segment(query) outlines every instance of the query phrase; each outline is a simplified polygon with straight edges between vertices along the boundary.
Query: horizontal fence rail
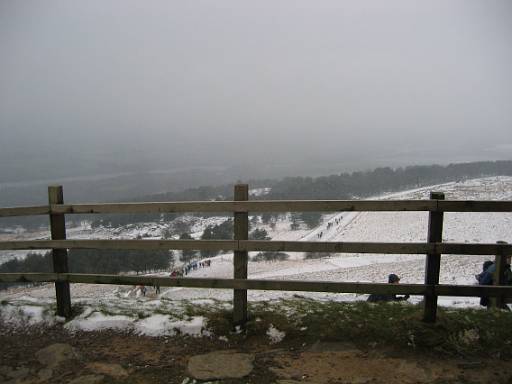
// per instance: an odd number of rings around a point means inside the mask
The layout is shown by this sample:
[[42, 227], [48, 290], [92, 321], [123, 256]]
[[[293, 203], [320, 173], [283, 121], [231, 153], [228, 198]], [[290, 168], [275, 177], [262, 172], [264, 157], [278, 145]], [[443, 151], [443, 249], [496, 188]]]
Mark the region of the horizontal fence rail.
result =
[[[54, 273], [0, 273], [0, 283], [54, 282], [56, 286], [57, 314], [70, 318], [71, 314], [69, 283], [167, 286], [234, 290], [233, 311], [234, 322], [243, 325], [247, 319], [247, 290], [268, 290], [371, 294], [411, 294], [424, 296], [424, 321], [435, 322], [438, 296], [481, 296], [496, 297], [495, 303], [504, 303], [504, 299], [512, 296], [512, 286], [499, 285], [503, 276], [498, 276], [495, 285], [487, 286], [445, 285], [439, 283], [440, 256], [445, 255], [495, 255], [497, 266], [504, 266], [506, 255], [512, 255], [512, 244], [501, 242], [489, 244], [481, 243], [447, 243], [442, 241], [443, 212], [512, 212], [512, 201], [460, 201], [444, 200], [444, 194], [432, 192], [429, 200], [286, 200], [272, 201], [266, 200], [248, 201], [248, 184], [235, 185], [234, 201], [148, 202], [132, 203], [80, 204], [64, 204], [62, 186], [49, 187], [49, 204], [39, 206], [0, 208], [0, 217], [9, 217], [39, 215], [50, 215], [50, 240], [0, 241], [0, 250], [36, 250], [51, 249]], [[346, 212], [350, 211], [404, 211], [414, 212], [421, 211], [429, 213], [428, 237], [426, 242], [348, 242], [284, 241], [248, 240], [248, 212], [258, 213], [269, 212]], [[421, 254], [426, 256], [425, 284], [387, 284], [355, 282], [277, 280], [260, 280], [247, 278], [247, 252], [318, 252], [322, 253]], [[102, 240], [78, 240], [66, 239], [65, 214], [181, 213], [185, 212], [230, 213], [234, 215], [234, 240], [124, 240], [120, 239]], [[197, 278], [177, 278], [146, 276], [129, 276], [68, 273], [67, 249], [172, 250], [196, 250], [233, 251], [234, 279]]]
[[500, 296], [507, 295], [512, 297], [512, 286], [493, 286], [443, 285], [427, 286], [423, 284], [402, 284], [396, 285], [380, 283], [346, 282], [278, 280], [250, 279], [186, 278], [178, 278], [143, 276], [131, 276], [86, 274], [30, 273], [12, 273], [6, 274], [0, 273], [0, 282], [16, 283], [39, 282], [61, 282], [95, 284], [134, 285], [144, 285], [151, 286], [226, 289], [270, 290], [339, 293], [374, 294], [400, 294], [423, 295], [427, 293], [443, 296]]
[[159, 202], [125, 203], [83, 204], [55, 204], [43, 206], [0, 208], [0, 217], [57, 214], [83, 214], [164, 213], [205, 212], [332, 212], [359, 211], [414, 211], [447, 212], [512, 212], [512, 201], [456, 201], [444, 200], [440, 201], [422, 200], [283, 200], [276, 201], [261, 200], [257, 201], [218, 201], [196, 202]]
[[187, 278], [150, 277], [146, 276], [95, 275], [91, 274], [72, 274], [38, 273], [0, 274], [0, 282], [45, 282], [66, 281], [76, 283], [131, 285], [143, 284], [149, 286], [210, 288], [266, 290], [308, 291], [317, 292], [350, 293], [399, 293], [403, 294], [408, 293], [423, 295], [426, 291], [426, 287], [421, 284], [408, 284], [398, 285], [346, 282], [316, 281], [264, 280], [246, 279]]
[[291, 241], [240, 240], [28, 240], [24, 241], [0, 241], [0, 250], [28, 250], [51, 249], [114, 249], [137, 250], [174, 250], [259, 251], [309, 252], [348, 253], [397, 254], [417, 254], [434, 253], [468, 255], [483, 255], [512, 254], [512, 244], [480, 243], [476, 244], [462, 243], [420, 243], [360, 242], [327, 242]]
[[46, 215], [50, 214], [51, 210], [50, 206], [46, 205], [46, 206], [19, 207], [0, 208], [0, 217], [14, 217], [25, 216], [42, 215]]

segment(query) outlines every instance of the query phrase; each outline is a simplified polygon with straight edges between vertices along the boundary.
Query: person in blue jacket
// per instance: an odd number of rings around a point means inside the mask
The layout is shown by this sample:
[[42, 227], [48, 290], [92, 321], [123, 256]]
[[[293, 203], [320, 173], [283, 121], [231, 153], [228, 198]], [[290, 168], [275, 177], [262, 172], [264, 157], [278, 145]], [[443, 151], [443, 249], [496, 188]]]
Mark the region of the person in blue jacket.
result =
[[[479, 285], [494, 285], [494, 275], [496, 271], [496, 266], [494, 262], [488, 260], [483, 263], [482, 270], [480, 274], [475, 275]], [[504, 268], [505, 284], [510, 286], [512, 283], [512, 273], [510, 264], [511, 262], [511, 256], [507, 256], [506, 263]], [[489, 297], [483, 295], [480, 299], [480, 305], [489, 308], [491, 304]], [[503, 309], [508, 309], [507, 305], [503, 303]]]

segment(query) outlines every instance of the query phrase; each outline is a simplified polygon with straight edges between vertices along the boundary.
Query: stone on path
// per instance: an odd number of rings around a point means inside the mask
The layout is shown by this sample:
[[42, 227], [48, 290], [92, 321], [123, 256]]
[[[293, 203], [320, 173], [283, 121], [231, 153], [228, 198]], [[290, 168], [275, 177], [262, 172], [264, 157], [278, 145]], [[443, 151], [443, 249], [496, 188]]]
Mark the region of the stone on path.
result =
[[4, 376], [11, 379], [21, 379], [25, 378], [30, 374], [30, 370], [28, 368], [24, 367], [12, 368], [8, 366], [0, 366], [0, 376]]
[[53, 375], [53, 370], [49, 368], [43, 368], [37, 373], [39, 380], [44, 381], [48, 381]]
[[66, 344], [53, 344], [49, 346], [36, 352], [36, 357], [40, 363], [49, 367], [50, 368], [54, 368], [63, 362], [69, 360], [73, 359], [77, 357], [75, 350], [70, 345]]
[[347, 342], [325, 342], [317, 341], [311, 345], [308, 350], [312, 352], [343, 352], [362, 353], [362, 351], [355, 346], [355, 344]]
[[87, 369], [95, 373], [102, 374], [109, 376], [113, 378], [120, 378], [127, 377], [128, 373], [122, 366], [118, 364], [114, 364], [98, 362], [94, 362], [87, 365]]
[[198, 380], [211, 380], [218, 379], [241, 378], [246, 376], [252, 371], [253, 367], [254, 355], [245, 353], [238, 353], [230, 351], [217, 351], [206, 354], [193, 356], [189, 359], [188, 368], [189, 375]]
[[103, 381], [104, 377], [105, 376], [99, 375], [84, 375], [86, 376], [81, 376], [72, 380], [67, 384], [99, 384]]

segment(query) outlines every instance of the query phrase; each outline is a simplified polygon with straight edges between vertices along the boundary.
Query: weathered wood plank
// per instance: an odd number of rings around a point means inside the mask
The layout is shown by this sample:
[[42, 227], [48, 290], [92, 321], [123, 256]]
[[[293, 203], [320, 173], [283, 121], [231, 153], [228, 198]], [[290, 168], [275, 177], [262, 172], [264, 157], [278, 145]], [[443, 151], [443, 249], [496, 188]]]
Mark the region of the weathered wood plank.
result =
[[435, 294], [439, 296], [447, 296], [476, 297], [487, 296], [494, 297], [499, 296], [512, 297], [512, 286], [498, 286], [470, 285], [446, 285], [437, 285], [435, 288]]
[[48, 204], [44, 206], [36, 206], [16, 207], [12, 207], [0, 208], [0, 217], [7, 217], [24, 216], [41, 215], [50, 214], [50, 208]]
[[296, 252], [318, 252], [341, 253], [364, 253], [387, 254], [418, 254], [435, 253], [447, 255], [451, 254], [480, 255], [494, 255], [499, 251], [512, 255], [512, 244], [493, 244], [443, 243], [399, 243], [377, 242], [319, 242], [297, 241], [275, 241], [249, 240], [249, 241], [239, 241], [239, 248], [249, 251], [273, 251]]
[[[69, 318], [71, 317], [71, 303], [69, 282], [59, 282], [55, 282], [57, 309], [57, 314], [62, 317]], [[52, 213], [50, 216], [50, 230], [52, 240], [66, 240], [66, 235], [65, 218], [64, 214], [56, 214]], [[53, 248], [52, 251], [53, 271], [56, 273], [68, 273], [68, 253], [66, 248]], [[62, 186], [50, 186], [48, 188], [49, 204], [63, 204], [63, 190]]]
[[249, 240], [239, 242], [240, 249], [251, 251], [272, 251], [295, 252], [317, 252], [340, 253], [364, 253], [387, 254], [419, 254], [434, 253], [448, 255], [452, 254], [465, 255], [494, 255], [498, 252], [502, 252], [508, 254], [512, 254], [512, 244], [493, 244], [443, 243], [399, 243], [377, 242], [322, 242], [300, 241], [277, 241]]
[[504, 254], [512, 254], [512, 244], [505, 244], [483, 243], [478, 244], [458, 243], [435, 243], [435, 252], [440, 253], [444, 255], [450, 254], [467, 255], [495, 255], [501, 252]]
[[156, 249], [177, 250], [232, 250], [237, 249], [237, 242], [232, 240], [63, 240], [59, 241], [51, 240], [33, 240], [31, 241], [0, 241], [0, 249], [47, 249], [54, 248], [77, 249], [115, 249], [138, 250]]
[[[21, 283], [44, 282], [56, 282], [59, 278], [59, 274], [55, 273], [0, 273], [0, 282], [5, 283]], [[66, 275], [63, 275], [65, 279]]]
[[264, 201], [245, 201], [244, 202], [230, 201], [163, 202], [119, 203], [73, 204], [42, 206], [12, 207], [0, 208], [0, 217], [39, 215], [52, 213], [57, 214], [99, 214], [126, 213], [219, 212], [300, 212], [304, 211], [327, 212], [352, 211], [432, 211], [455, 212], [512, 212], [512, 201], [441, 201], [437, 204], [427, 200], [294, 200]]
[[[177, 287], [225, 289], [273, 290], [348, 293], [402, 294], [424, 295], [430, 288], [422, 284], [401, 284], [397, 285], [378, 283], [343, 282], [321, 281], [300, 281], [278, 280], [193, 278], [178, 278], [143, 276], [96, 275], [88, 274], [25, 273], [0, 273], [0, 282], [7, 283], [14, 283], [67, 281], [73, 283], [98, 284], [133, 285], [158, 285], [164, 287]], [[468, 297], [491, 296], [505, 296], [512, 297], [512, 286], [435, 285], [434, 291], [437, 296], [464, 296]]]
[[[425, 265], [425, 284], [433, 287], [439, 283], [439, 278], [441, 258], [441, 253], [433, 251], [427, 253]], [[427, 239], [428, 243], [438, 244], [442, 242], [443, 222], [443, 212], [433, 212], [429, 212], [429, 218]], [[431, 293], [427, 293], [424, 297], [424, 312], [423, 321], [432, 323], [436, 321], [437, 311], [437, 295], [433, 292]], [[430, 199], [437, 201], [445, 199], [444, 193], [436, 192], [430, 192]]]
[[239, 248], [249, 251], [272, 251], [295, 252], [318, 252], [341, 253], [361, 253], [418, 254], [422, 254], [434, 250], [434, 245], [423, 243], [400, 243], [354, 242], [325, 242], [303, 241], [275, 241], [255, 240], [239, 241]]
[[512, 254], [512, 244], [477, 244], [455, 243], [397, 243], [363, 242], [316, 242], [294, 241], [232, 240], [59, 240], [27, 240], [25, 241], [0, 241], [0, 250], [33, 250], [57, 248], [76, 249], [126, 249], [135, 250], [139, 249], [208, 250], [272, 251], [297, 252], [361, 253], [390, 254], [422, 254], [430, 252], [441, 253], [446, 256], [451, 254], [482, 255], [495, 255], [499, 252], [506, 254]]
[[[233, 319], [234, 325], [245, 326], [247, 319], [247, 289], [235, 289], [233, 297]], [[235, 250], [233, 262], [234, 270], [234, 279], [247, 279], [248, 273], [248, 252], [245, 250]], [[234, 240], [248, 240], [249, 225], [247, 212], [234, 212]], [[234, 201], [247, 201], [249, 197], [249, 188], [247, 184], [238, 184], [234, 186]]]
[[193, 202], [153, 202], [131, 203], [108, 203], [86, 204], [69, 204], [61, 206], [51, 206], [51, 212], [70, 214], [113, 214], [136, 213], [172, 213], [195, 212], [221, 212], [230, 213], [234, 211], [236, 207], [234, 203], [230, 201], [225, 202], [221, 201], [197, 201]]
[[[507, 256], [510, 255], [501, 251], [496, 254], [495, 259], [495, 270], [493, 278], [493, 285], [498, 286], [507, 284], [505, 272], [507, 263]], [[498, 308], [504, 308], [505, 304], [505, 298], [497, 296], [491, 299], [491, 306]], [[508, 244], [504, 241], [498, 241], [497, 244]]]
[[125, 203], [77, 204], [68, 204], [61, 206], [51, 206], [51, 212], [57, 213], [74, 214], [115, 213], [144, 213], [189, 212], [292, 212], [313, 211], [317, 212], [356, 211], [425, 211], [436, 210], [438, 206], [427, 200], [326, 200], [262, 200], [258, 201], [204, 201], [182, 202], [159, 202]]
[[239, 206], [251, 212], [330, 212], [357, 211], [426, 211], [438, 209], [437, 207], [428, 200], [288, 200], [283, 200], [277, 201], [251, 201]]
[[191, 278], [177, 278], [142, 276], [97, 275], [87, 274], [39, 274], [35, 273], [11, 274], [0, 273], [0, 282], [30, 282], [53, 281], [63, 281], [75, 283], [129, 285], [157, 285], [165, 287], [216, 288], [220, 289], [269, 290], [300, 291], [346, 293], [408, 294], [422, 294], [426, 291], [424, 285], [414, 284], [404, 284], [396, 285], [377, 283], [339, 282], [323, 281], [297, 281], [275, 280], [231, 279]]
[[462, 201], [454, 200], [447, 200], [443, 201], [438, 201], [438, 210], [446, 212], [512, 212], [512, 201], [485, 201], [477, 200], [479, 201], [466, 200]]

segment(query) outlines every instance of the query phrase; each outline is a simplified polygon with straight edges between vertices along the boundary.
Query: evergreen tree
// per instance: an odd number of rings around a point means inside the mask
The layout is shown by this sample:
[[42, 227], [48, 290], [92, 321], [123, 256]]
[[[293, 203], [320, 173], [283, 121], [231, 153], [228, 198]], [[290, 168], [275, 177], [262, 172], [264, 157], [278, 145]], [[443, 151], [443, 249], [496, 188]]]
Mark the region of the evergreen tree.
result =
[[300, 215], [300, 220], [304, 222], [310, 230], [320, 225], [322, 215], [320, 213], [316, 212], [302, 212]]
[[253, 231], [249, 233], [249, 239], [252, 240], [270, 240], [270, 238], [268, 235], [267, 231], [264, 229], [258, 229], [258, 228]]
[[[233, 219], [229, 219], [218, 225], [210, 225], [206, 227], [201, 237], [202, 240], [229, 240], [233, 239]], [[201, 250], [201, 258], [207, 258], [212, 257], [218, 254], [218, 251], [210, 250]]]
[[285, 253], [281, 252], [260, 252], [251, 259], [256, 262], [265, 261], [283, 261], [288, 259], [289, 255]]
[[[193, 250], [183, 250], [181, 256], [181, 261], [185, 263], [188, 263], [197, 256], [197, 251]], [[182, 233], [184, 234], [180, 235], [180, 240], [192, 240], [193, 238], [187, 233]]]
[[299, 220], [299, 214], [295, 213], [292, 213], [291, 216], [291, 220], [290, 229], [293, 230], [298, 230], [300, 226]]

